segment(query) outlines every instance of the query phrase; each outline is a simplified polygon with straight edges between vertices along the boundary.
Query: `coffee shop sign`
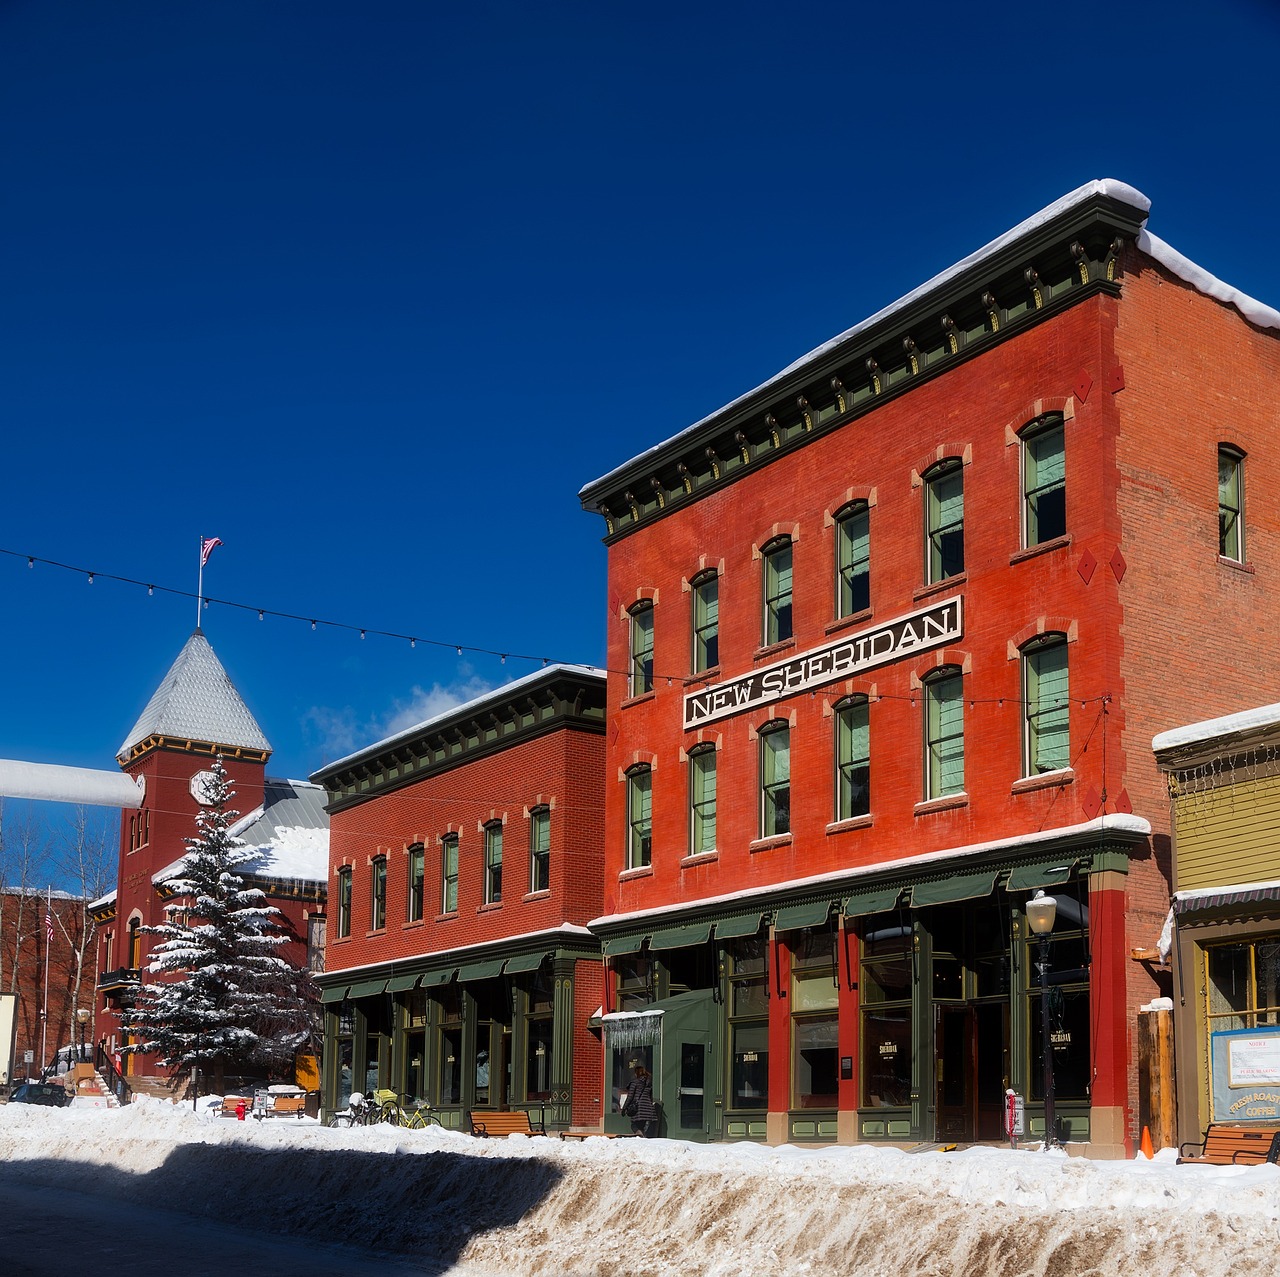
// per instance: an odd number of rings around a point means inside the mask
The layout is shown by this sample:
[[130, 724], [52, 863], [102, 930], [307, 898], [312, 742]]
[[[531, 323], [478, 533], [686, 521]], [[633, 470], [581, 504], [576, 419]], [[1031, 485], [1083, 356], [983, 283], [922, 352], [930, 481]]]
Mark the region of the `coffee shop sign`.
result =
[[962, 634], [962, 597], [958, 596], [883, 624], [853, 633], [833, 643], [752, 671], [741, 677], [686, 694], [684, 701], [684, 728], [688, 730], [884, 665], [899, 658], [958, 640]]

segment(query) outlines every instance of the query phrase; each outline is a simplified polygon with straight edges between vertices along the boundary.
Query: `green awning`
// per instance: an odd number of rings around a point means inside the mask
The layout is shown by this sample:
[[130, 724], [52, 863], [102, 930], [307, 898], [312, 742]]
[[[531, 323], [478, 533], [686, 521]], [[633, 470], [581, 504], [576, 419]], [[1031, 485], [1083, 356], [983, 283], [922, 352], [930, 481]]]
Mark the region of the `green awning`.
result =
[[901, 886], [887, 887], [882, 886], [865, 890], [851, 895], [843, 901], [842, 909], [845, 916], [864, 916], [889, 911], [897, 905], [903, 889]]
[[344, 1000], [348, 986], [344, 984], [324, 988], [321, 992], [321, 1000], [322, 1004], [338, 1003]]
[[654, 933], [650, 938], [649, 945], [650, 950], [669, 950], [706, 943], [710, 939], [711, 929], [710, 921], [686, 924]]
[[518, 955], [507, 960], [505, 969], [507, 974], [517, 974], [537, 970], [549, 954], [542, 952]]
[[913, 884], [910, 903], [914, 909], [987, 897], [993, 892], [997, 871], [988, 870], [980, 873], [956, 874], [940, 880]]
[[388, 983], [388, 992], [393, 993], [403, 992], [415, 988], [420, 978], [418, 974], [394, 976]]
[[437, 986], [449, 983], [456, 973], [456, 968], [451, 967], [426, 973], [422, 978], [421, 983], [422, 987]]
[[641, 932], [629, 935], [610, 938], [604, 942], [603, 949], [604, 956], [609, 957], [631, 954], [639, 952], [649, 934]]
[[1070, 856], [1026, 866], [1017, 867], [1010, 871], [1006, 889], [1010, 891], [1029, 891], [1064, 884], [1069, 880], [1078, 861]]
[[797, 903], [783, 906], [778, 909], [774, 924], [776, 929], [780, 931], [794, 930], [822, 925], [827, 922], [833, 903], [826, 898], [816, 901]]
[[459, 970], [458, 975], [459, 982], [463, 983], [494, 978], [501, 974], [505, 960], [500, 958], [463, 965]]
[[717, 939], [723, 940], [756, 936], [760, 929], [764, 916], [759, 909], [751, 912], [720, 919], [715, 922], [715, 932]]
[[368, 980], [352, 985], [347, 996], [351, 999], [358, 999], [381, 994], [385, 992], [387, 987], [387, 976], [376, 979]]

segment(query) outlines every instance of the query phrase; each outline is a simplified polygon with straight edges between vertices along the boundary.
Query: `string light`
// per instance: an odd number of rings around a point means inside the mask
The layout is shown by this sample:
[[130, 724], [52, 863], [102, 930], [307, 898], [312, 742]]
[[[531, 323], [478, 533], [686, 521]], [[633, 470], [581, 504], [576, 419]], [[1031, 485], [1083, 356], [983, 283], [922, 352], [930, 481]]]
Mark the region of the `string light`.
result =
[[147, 587], [148, 592], [148, 596], [153, 596], [154, 592], [154, 586], [149, 584]]
[[87, 578], [88, 584], [92, 585], [94, 582], [94, 573], [90, 572]]

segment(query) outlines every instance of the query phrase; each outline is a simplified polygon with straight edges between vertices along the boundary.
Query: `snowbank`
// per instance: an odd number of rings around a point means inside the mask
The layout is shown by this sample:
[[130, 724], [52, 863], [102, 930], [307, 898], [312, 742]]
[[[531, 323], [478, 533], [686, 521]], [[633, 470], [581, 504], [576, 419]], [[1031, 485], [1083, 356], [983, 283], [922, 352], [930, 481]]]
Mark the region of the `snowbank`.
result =
[[486, 1141], [444, 1131], [410, 1132], [387, 1127], [338, 1131], [292, 1119], [240, 1122], [196, 1116], [189, 1107], [142, 1101], [128, 1108], [51, 1110], [17, 1105], [0, 1107], [0, 1177], [135, 1200], [156, 1196], [169, 1208], [403, 1254], [433, 1271], [607, 1275], [858, 1274], [1070, 1277], [1155, 1272], [1191, 1277], [1273, 1273], [1280, 1232], [1280, 1167], [1178, 1167], [1167, 1150], [1149, 1162], [1095, 1162], [1036, 1152], [978, 1148], [956, 1153], [910, 1153], [866, 1146], [818, 1149], [740, 1145], [698, 1146], [674, 1141], [513, 1139]]

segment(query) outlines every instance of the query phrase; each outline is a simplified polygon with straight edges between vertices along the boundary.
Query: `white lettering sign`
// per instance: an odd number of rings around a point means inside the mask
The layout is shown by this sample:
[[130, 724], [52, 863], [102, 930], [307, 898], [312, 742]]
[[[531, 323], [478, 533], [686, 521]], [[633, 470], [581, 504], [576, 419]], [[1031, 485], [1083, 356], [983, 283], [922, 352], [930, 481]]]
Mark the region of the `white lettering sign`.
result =
[[1228, 1042], [1228, 1086], [1234, 1087], [1280, 1086], [1280, 1034], [1255, 1037], [1233, 1037]]

